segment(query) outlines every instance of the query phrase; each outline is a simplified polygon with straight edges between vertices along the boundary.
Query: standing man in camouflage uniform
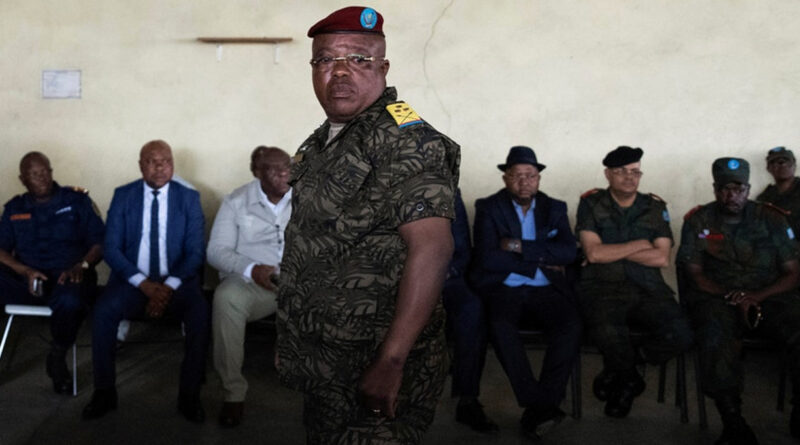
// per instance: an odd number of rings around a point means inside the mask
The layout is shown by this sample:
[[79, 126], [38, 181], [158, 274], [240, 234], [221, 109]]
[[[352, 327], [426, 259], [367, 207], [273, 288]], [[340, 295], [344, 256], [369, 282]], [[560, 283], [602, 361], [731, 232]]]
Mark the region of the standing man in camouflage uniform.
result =
[[606, 401], [605, 414], [612, 417], [625, 417], [631, 410], [633, 399], [643, 392], [645, 384], [635, 367], [637, 355], [629, 337], [629, 321], [650, 332], [653, 338], [640, 350], [644, 360], [653, 363], [660, 363], [691, 347], [692, 335], [687, 320], [668, 285], [664, 281], [660, 270], [669, 264], [670, 249], [673, 243], [666, 204], [656, 195], [639, 193], [641, 149], [621, 146], [607, 154], [603, 161], [609, 186], [607, 190], [593, 189], [582, 196], [578, 207], [576, 230], [586, 258], [578, 287], [586, 328], [603, 354], [605, 368], [594, 380], [593, 390], [598, 399]]
[[418, 117], [408, 104], [397, 101], [395, 88], [385, 87], [389, 63], [385, 56], [385, 39], [382, 31], [383, 17], [371, 8], [349, 7], [336, 11], [313, 26], [307, 34], [313, 38], [311, 67], [315, 93], [328, 119], [301, 145], [292, 168], [293, 214], [286, 231], [286, 247], [281, 268], [277, 326], [278, 334], [276, 363], [282, 382], [304, 392], [304, 420], [309, 444], [417, 444], [432, 420], [446, 371], [441, 290], [453, 249], [450, 221], [454, 216], [453, 201], [458, 178], [459, 146]]
[[796, 162], [793, 152], [783, 147], [776, 147], [768, 151], [767, 158], [767, 170], [774, 178], [775, 184], [769, 186], [755, 199], [760, 202], [768, 202], [789, 212], [787, 218], [795, 234], [800, 232], [800, 178], [795, 176]]
[[764, 335], [786, 342], [793, 385], [793, 408], [790, 423], [792, 436], [800, 439], [800, 412], [796, 405], [800, 399], [800, 296], [797, 292], [800, 266], [794, 232], [789, 226], [781, 210], [769, 204], [759, 204], [749, 200], [749, 166], [746, 160], [734, 158], [719, 158], [712, 165], [716, 201], [695, 208], [686, 215], [677, 262], [689, 279], [685, 297], [690, 317], [695, 328], [705, 394], [713, 398], [721, 416], [724, 429], [716, 444], [758, 444], [757, 439], [741, 415], [742, 369], [740, 361], [741, 339], [746, 330], [756, 328]]

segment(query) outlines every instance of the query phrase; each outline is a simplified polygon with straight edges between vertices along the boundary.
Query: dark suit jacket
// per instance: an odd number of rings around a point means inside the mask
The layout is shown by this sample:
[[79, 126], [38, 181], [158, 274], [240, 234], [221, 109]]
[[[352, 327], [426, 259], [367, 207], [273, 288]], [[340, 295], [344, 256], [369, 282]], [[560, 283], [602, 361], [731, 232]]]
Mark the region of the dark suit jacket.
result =
[[473, 268], [469, 277], [476, 289], [486, 290], [501, 284], [511, 272], [532, 277], [539, 267], [555, 288], [566, 293], [571, 293], [572, 287], [563, 273], [543, 267], [547, 265], [568, 266], [574, 262], [577, 250], [576, 241], [569, 224], [566, 205], [563, 201], [553, 199], [541, 192], [537, 193], [534, 214], [536, 229], [536, 240], [522, 240], [522, 254], [505, 251], [500, 248], [500, 238], [521, 238], [522, 232], [520, 222], [512, 203], [512, 197], [505, 188], [492, 195], [476, 201], [475, 207]]
[[[167, 263], [170, 276], [177, 277], [183, 281], [199, 275], [204, 259], [204, 220], [198, 192], [185, 187], [174, 181], [170, 181], [168, 197], [167, 234]], [[139, 247], [141, 239], [144, 195], [143, 190], [143, 179], [116, 188], [108, 213], [104, 248], [105, 259], [116, 278], [127, 282], [130, 277], [140, 272], [137, 266]]]

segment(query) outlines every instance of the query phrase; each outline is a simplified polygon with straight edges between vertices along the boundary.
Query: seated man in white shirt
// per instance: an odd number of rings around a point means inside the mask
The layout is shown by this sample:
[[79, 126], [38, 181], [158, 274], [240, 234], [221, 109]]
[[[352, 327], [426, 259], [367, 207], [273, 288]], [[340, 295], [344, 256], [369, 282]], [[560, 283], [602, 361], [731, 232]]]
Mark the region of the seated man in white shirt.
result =
[[212, 313], [213, 353], [214, 365], [221, 378], [225, 394], [219, 421], [222, 426], [233, 427], [241, 422], [244, 401], [248, 385], [242, 374], [245, 328], [247, 322], [263, 318], [276, 312], [276, 290], [273, 279], [278, 273], [284, 246], [284, 231], [291, 214], [291, 189], [288, 184], [290, 156], [279, 148], [260, 146], [252, 152], [250, 168], [256, 179], [240, 187], [224, 198], [213, 225], [207, 251], [208, 262], [220, 272], [221, 283], [215, 290]]

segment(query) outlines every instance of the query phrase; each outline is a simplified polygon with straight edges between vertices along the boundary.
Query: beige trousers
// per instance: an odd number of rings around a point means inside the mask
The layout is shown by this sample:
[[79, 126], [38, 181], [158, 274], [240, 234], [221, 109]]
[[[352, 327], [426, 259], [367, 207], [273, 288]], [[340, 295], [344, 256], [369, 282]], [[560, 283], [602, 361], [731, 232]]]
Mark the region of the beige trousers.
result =
[[220, 283], [214, 294], [212, 314], [213, 352], [214, 366], [222, 381], [224, 392], [224, 402], [243, 402], [249, 385], [241, 373], [244, 356], [245, 329], [247, 322], [254, 321], [275, 313], [277, 305], [275, 293], [265, 289], [253, 282], [247, 282], [242, 276], [229, 276]]

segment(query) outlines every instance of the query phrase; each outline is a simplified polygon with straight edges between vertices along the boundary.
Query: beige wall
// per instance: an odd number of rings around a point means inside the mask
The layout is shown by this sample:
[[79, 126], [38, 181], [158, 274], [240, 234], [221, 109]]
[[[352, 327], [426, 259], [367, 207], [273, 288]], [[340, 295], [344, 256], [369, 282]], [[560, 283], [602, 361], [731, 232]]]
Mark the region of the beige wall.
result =
[[[530, 144], [548, 167], [542, 182], [543, 191], [567, 201], [573, 220], [579, 193], [604, 183], [600, 161], [606, 152], [620, 144], [644, 147], [642, 190], [660, 194], [669, 204], [677, 238], [681, 216], [695, 204], [711, 200], [710, 162], [721, 155], [737, 155], [752, 161], [754, 191], [768, 183], [763, 160], [767, 149], [776, 145], [796, 146], [800, 130], [800, 46], [796, 26], [800, 3], [794, 0], [500, 1], [432, 0], [424, 2], [374, 1], [373, 6], [386, 17], [390, 83], [427, 120], [462, 145], [462, 188], [470, 213], [474, 199], [492, 193], [502, 185], [495, 165], [502, 162], [511, 144]], [[200, 189], [209, 227], [223, 194], [249, 179], [248, 152], [258, 144], [279, 145], [291, 153], [324, 118], [310, 87], [308, 26], [334, 9], [348, 4], [342, 1], [230, 0], [105, 0], [0, 0], [0, 201], [23, 190], [17, 179], [17, 160], [28, 150], [44, 150], [52, 159], [58, 182], [86, 186], [105, 215], [114, 187], [137, 177], [137, 149], [148, 140], [162, 137], [174, 147], [177, 172]], [[83, 96], [81, 100], [42, 100], [39, 86], [42, 69], [81, 69]], [[291, 36], [295, 41], [280, 45], [277, 63], [272, 45], [225, 45], [222, 61], [217, 61], [215, 46], [196, 42], [196, 36]]]

